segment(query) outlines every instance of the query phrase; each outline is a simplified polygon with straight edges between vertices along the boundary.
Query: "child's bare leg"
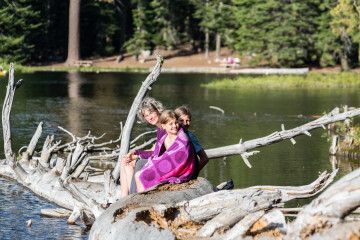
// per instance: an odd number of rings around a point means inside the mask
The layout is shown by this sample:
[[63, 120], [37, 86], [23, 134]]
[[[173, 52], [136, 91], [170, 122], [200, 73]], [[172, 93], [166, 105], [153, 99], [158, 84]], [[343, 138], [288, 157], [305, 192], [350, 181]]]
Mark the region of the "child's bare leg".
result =
[[120, 165], [120, 177], [121, 197], [125, 197], [125, 196], [129, 195], [129, 186], [131, 182], [129, 184], [128, 175], [127, 177], [129, 170], [126, 168], [129, 168], [129, 164], [126, 163], [123, 159]]
[[137, 161], [133, 161], [131, 162], [125, 166], [126, 176], [126, 181], [128, 185], [129, 186], [127, 186], [129, 190], [130, 190], [130, 189], [132, 178], [134, 172], [135, 166], [135, 162]]
[[137, 191], [140, 192], [144, 191], [144, 187], [139, 178], [140, 174], [144, 171], [142, 170], [140, 171], [138, 171], [135, 175], [135, 179], [137, 187]]

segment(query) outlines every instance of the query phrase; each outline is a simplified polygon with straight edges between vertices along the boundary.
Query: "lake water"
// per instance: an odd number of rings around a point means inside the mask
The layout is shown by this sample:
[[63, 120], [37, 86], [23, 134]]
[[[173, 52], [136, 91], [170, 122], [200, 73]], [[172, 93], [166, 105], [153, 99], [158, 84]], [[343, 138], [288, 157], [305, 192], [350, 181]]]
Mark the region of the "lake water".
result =
[[[318, 89], [206, 89], [199, 85], [224, 76], [213, 74], [175, 74], [161, 73], [148, 95], [160, 100], [169, 109], [173, 109], [183, 104], [191, 108], [192, 116], [191, 130], [198, 138], [205, 149], [229, 145], [265, 136], [281, 129], [281, 123], [288, 129], [293, 128], [313, 120], [317, 116], [330, 111], [335, 107], [343, 105], [358, 107], [360, 102], [359, 88]], [[24, 84], [16, 92], [12, 113], [12, 132], [15, 151], [28, 144], [40, 121], [44, 121], [44, 129], [41, 143], [49, 135], [55, 135], [55, 140], [70, 141], [69, 136], [56, 127], [61, 126], [79, 136], [84, 136], [90, 131], [95, 137], [106, 133], [103, 141], [113, 140], [119, 137], [120, 121], [124, 123], [133, 100], [141, 84], [148, 74], [128, 73], [89, 73], [67, 72], [40, 72], [31, 74], [15, 74], [15, 80], [24, 79]], [[300, 136], [295, 138], [297, 144], [293, 146], [289, 140], [258, 149], [260, 153], [249, 158], [252, 168], [246, 166], [240, 156], [233, 156], [226, 159], [212, 159], [199, 175], [206, 178], [215, 185], [233, 178], [236, 188], [243, 188], [256, 185], [303, 185], [308, 184], [317, 178], [319, 171], [332, 171], [333, 167], [328, 154], [329, 144], [322, 135], [327, 132], [322, 129], [311, 131], [312, 136]], [[50, 204], [12, 182], [1, 180], [6, 189], [1, 192], [0, 201], [3, 207], [6, 201], [11, 207], [1, 208], [2, 222], [7, 222], [7, 230], [1, 230], [0, 238], [25, 238], [31, 232], [45, 238], [87, 238], [88, 231], [81, 225], [67, 226], [64, 219], [51, 219], [39, 217], [39, 208], [49, 208]], [[359, 166], [359, 160], [338, 159], [339, 173], [337, 179]], [[134, 126], [133, 137], [145, 131], [154, 130], [149, 124], [138, 124]], [[7, 78], [1, 77], [0, 82], [0, 99], [4, 99]], [[36, 219], [39, 227], [26, 228], [26, 218]], [[310, 200], [290, 202], [288, 206], [297, 206]], [[208, 106], [215, 106], [225, 110], [224, 114]], [[16, 200], [19, 194], [24, 198], [23, 204]], [[31, 209], [29, 215], [22, 214], [24, 208]], [[1, 158], [4, 158], [3, 149], [0, 149]], [[21, 215], [24, 219], [16, 218]], [[5, 212], [12, 209], [12, 213]]]

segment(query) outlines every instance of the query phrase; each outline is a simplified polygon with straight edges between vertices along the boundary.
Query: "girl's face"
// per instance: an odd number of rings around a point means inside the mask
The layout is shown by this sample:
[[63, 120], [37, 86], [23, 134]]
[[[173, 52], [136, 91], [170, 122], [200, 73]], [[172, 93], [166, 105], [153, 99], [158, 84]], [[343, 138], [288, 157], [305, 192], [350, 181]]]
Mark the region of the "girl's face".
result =
[[190, 126], [191, 120], [189, 116], [187, 115], [184, 115], [180, 116], [178, 120], [179, 124], [183, 126], [187, 131]]
[[170, 120], [167, 122], [168, 123], [162, 124], [162, 126], [167, 133], [170, 134], [177, 134], [179, 129], [179, 125], [177, 120], [175, 118]]
[[159, 113], [156, 111], [154, 111], [144, 110], [144, 113], [143, 114], [147, 122], [153, 125], [156, 125], [158, 123], [159, 119]]

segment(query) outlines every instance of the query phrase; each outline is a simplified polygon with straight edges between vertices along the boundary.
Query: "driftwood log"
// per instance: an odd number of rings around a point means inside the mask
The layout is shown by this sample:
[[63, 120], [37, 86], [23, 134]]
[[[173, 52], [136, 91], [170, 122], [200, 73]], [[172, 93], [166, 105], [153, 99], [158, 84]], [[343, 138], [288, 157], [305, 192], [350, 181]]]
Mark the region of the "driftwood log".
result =
[[[95, 239], [106, 236], [113, 239], [118, 238], [119, 234], [125, 234], [124, 238], [136, 236], [160, 237], [164, 239], [185, 238], [191, 237], [198, 238], [215, 238], [219, 236], [229, 239], [239, 238], [250, 231], [257, 232], [255, 226], [260, 220], [268, 225], [284, 223], [282, 216], [278, 211], [269, 211], [275, 208], [281, 208], [285, 202], [295, 198], [307, 198], [321, 191], [332, 181], [337, 171], [330, 174], [324, 173], [316, 180], [307, 186], [291, 187], [269, 186], [260, 186], [243, 189], [220, 191], [205, 179], [200, 178], [194, 181], [177, 185], [163, 184], [154, 187], [145, 192], [132, 195], [119, 200], [106, 210], [101, 208], [101, 204], [119, 199], [119, 186], [115, 184], [116, 176], [116, 170], [105, 174], [104, 183], [91, 182], [83, 172], [91, 156], [86, 155], [91, 146], [102, 146], [93, 142], [103, 137], [94, 137], [89, 134], [81, 138], [73, 136], [71, 152], [66, 159], [58, 158], [53, 163], [49, 164], [53, 149], [59, 149], [60, 141], [54, 142], [54, 137], [49, 137], [44, 146], [41, 156], [34, 156], [34, 150], [42, 131], [41, 122], [21, 160], [17, 161], [16, 155], [13, 151], [11, 134], [10, 115], [16, 89], [21, 86], [23, 81], [14, 82], [14, 67], [11, 63], [8, 85], [2, 112], [2, 121], [4, 141], [4, 147], [6, 159], [1, 161], [0, 175], [10, 178], [29, 188], [33, 192], [67, 209], [73, 210], [67, 222], [72, 223], [79, 219], [89, 226], [93, 225], [90, 238]], [[273, 133], [266, 137], [206, 151], [211, 158], [229, 155], [241, 154], [246, 164], [251, 167], [247, 159], [253, 152], [248, 154], [248, 150], [289, 139], [294, 143], [293, 137], [303, 134], [310, 135], [309, 130], [334, 122], [350, 118], [360, 114], [360, 109], [355, 109], [344, 113], [330, 113], [314, 121], [291, 130], [285, 130], [282, 125], [282, 131]], [[129, 150], [129, 138], [136, 112], [131, 111], [128, 118], [127, 135], [124, 141], [125, 149]], [[294, 223], [300, 227], [292, 227], [287, 235], [296, 237], [307, 228]], [[356, 204], [351, 204], [345, 206], [339, 205], [341, 217], [352, 211]], [[143, 84], [141, 88], [146, 88], [145, 92], [137, 96], [132, 108], [136, 106], [149, 89], [149, 85]], [[149, 75], [149, 79], [154, 80], [160, 72], [162, 59], [158, 58], [158, 69]], [[358, 196], [351, 196], [352, 202], [360, 202]], [[117, 153], [119, 162], [123, 149]], [[336, 188], [332, 194], [346, 188]], [[331, 199], [329, 204], [342, 197]], [[356, 174], [352, 179], [359, 180]], [[281, 231], [284, 236], [285, 231], [282, 227]], [[334, 220], [334, 224], [342, 223]]]
[[[347, 216], [360, 206], [360, 168], [348, 174], [332, 185], [323, 193], [319, 197], [303, 208], [298, 215], [296, 219], [290, 226], [286, 238], [290, 240], [305, 239], [313, 235], [313, 239], [320, 239], [320, 235], [323, 239], [352, 239], [344, 237], [353, 235], [353, 239], [360, 239], [359, 228], [360, 221], [349, 223], [345, 221], [345, 217]], [[337, 235], [333, 235], [334, 231], [340, 230], [341, 226], [347, 229], [339, 231]], [[357, 229], [353, 227], [357, 225]]]
[[[183, 191], [170, 191], [169, 184], [161, 185], [142, 193], [137, 193], [121, 199], [110, 207], [107, 211], [97, 218], [91, 230], [89, 239], [140, 239], [145, 235], [155, 239], [180, 239], [192, 237], [201, 238], [208, 238], [225, 230], [239, 232], [239, 227], [231, 230], [239, 221], [254, 222], [272, 208], [281, 207], [286, 202], [295, 198], [309, 197], [315, 195], [328, 185], [336, 174], [336, 170], [333, 174], [324, 173], [315, 181], [307, 186], [295, 187], [269, 186], [258, 186], [245, 189], [227, 190], [218, 191], [203, 179], [178, 185]], [[202, 192], [200, 197], [194, 198], [194, 193]], [[246, 232], [252, 224], [248, 225]], [[234, 234], [229, 232], [229, 236]]]

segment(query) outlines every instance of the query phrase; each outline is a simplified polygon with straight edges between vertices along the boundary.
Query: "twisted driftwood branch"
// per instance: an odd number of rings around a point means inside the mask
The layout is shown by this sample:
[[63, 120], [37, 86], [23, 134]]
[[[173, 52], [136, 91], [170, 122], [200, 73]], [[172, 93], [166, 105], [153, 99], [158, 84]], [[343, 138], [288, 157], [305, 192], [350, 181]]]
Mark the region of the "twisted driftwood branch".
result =
[[142, 84], [142, 85], [137, 94], [134, 100], [130, 110], [122, 132], [121, 144], [119, 154], [118, 160], [114, 169], [112, 175], [115, 180], [118, 180], [120, 176], [120, 164], [123, 157], [129, 150], [129, 144], [133, 126], [135, 122], [136, 114], [138, 108], [146, 93], [150, 90], [152, 85], [156, 80], [160, 73], [163, 62], [163, 58], [160, 55], [156, 54], [157, 62], [154, 68]]
[[23, 81], [21, 78], [15, 85], [14, 82], [14, 64], [11, 62], [9, 72], [9, 82], [8, 80], [7, 90], [3, 106], [2, 113], [2, 123], [4, 142], [4, 150], [6, 158], [8, 165], [9, 163], [17, 175], [21, 179], [25, 179], [27, 174], [27, 173], [18, 162], [12, 148], [11, 122], [10, 115], [16, 89], [22, 85]]
[[82, 204], [75, 204], [74, 213], [75, 216], [77, 216], [77, 217], [70, 217], [73, 219], [75, 218], [75, 221], [71, 220], [71, 221], [75, 222], [76, 220], [80, 215], [78, 216], [75, 214], [79, 211], [79, 206], [81, 206], [80, 209], [83, 209], [90, 212], [90, 214], [94, 214], [95, 219], [97, 217], [104, 212], [104, 208], [103, 210], [98, 203], [93, 199], [80, 191], [74, 184], [70, 182], [71, 176], [69, 176], [64, 179], [61, 177], [59, 178], [59, 182], [62, 187], [68, 192], [70, 193], [74, 200]]

